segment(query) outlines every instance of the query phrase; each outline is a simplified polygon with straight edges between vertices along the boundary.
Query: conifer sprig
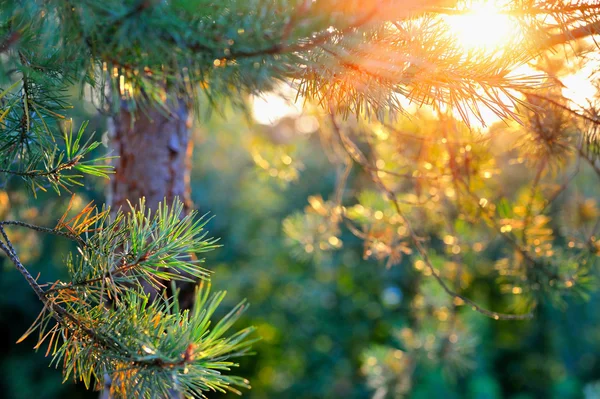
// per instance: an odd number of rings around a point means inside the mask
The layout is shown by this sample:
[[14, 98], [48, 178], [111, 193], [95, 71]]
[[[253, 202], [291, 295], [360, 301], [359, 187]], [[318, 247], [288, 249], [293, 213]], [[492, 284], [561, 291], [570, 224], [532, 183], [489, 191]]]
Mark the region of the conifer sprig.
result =
[[[227, 373], [236, 365], [232, 358], [248, 354], [254, 340], [249, 338], [253, 328], [247, 328], [226, 336], [247, 305], [242, 302], [212, 326], [211, 321], [226, 293], [209, 294], [210, 284], [205, 281], [197, 288], [194, 309], [180, 312], [176, 288], [173, 296], [167, 296], [163, 281], [207, 279], [210, 274], [188, 255], [203, 252], [215, 247], [215, 240], [207, 238], [203, 228], [207, 221], [193, 213], [181, 218], [183, 204], [177, 200], [171, 207], [163, 204], [152, 214], [141, 201], [137, 208], [132, 206], [128, 212], [118, 211], [112, 217], [109, 210], [97, 211], [89, 205], [68, 221], [64, 215], [56, 229], [47, 229], [22, 223], [8, 222], [0, 224], [0, 248], [27, 279], [44, 304], [44, 310], [20, 341], [35, 332], [39, 333], [37, 348], [46, 342], [53, 364], [62, 366], [65, 377], [84, 382], [85, 386], [99, 388], [106, 374], [112, 379], [111, 391], [115, 398], [141, 397], [146, 398], [165, 397], [169, 390], [176, 389], [191, 397], [203, 398], [206, 391], [239, 392], [238, 388], [249, 387], [248, 380]], [[70, 255], [66, 261], [72, 280], [41, 286], [21, 263], [4, 229], [4, 224], [47, 231], [73, 239], [79, 244], [77, 255]], [[143, 288], [140, 281], [145, 281], [164, 293], [153, 299]]]
[[54, 344], [52, 351], [54, 365], [63, 363], [65, 377], [83, 381], [88, 388], [102, 381], [102, 376], [107, 373], [112, 379], [111, 392], [117, 398], [139, 397], [144, 398], [166, 397], [169, 389], [176, 389], [191, 397], [204, 397], [204, 391], [238, 392], [236, 388], [249, 387], [248, 380], [227, 374], [236, 364], [232, 359], [249, 353], [250, 345], [255, 341], [249, 338], [253, 328], [243, 329], [229, 336], [225, 335], [246, 307], [242, 302], [211, 328], [211, 320], [225, 293], [209, 294], [210, 284], [203, 284], [197, 289], [194, 310], [179, 312], [177, 298], [166, 299], [162, 297], [149, 301], [149, 295], [135, 289], [129, 290], [111, 307], [77, 301], [68, 305], [67, 311], [77, 315], [78, 322], [96, 335], [92, 337], [80, 328], [65, 331], [59, 326], [57, 332], [61, 332], [63, 343], [53, 343], [55, 331], [50, 331], [50, 344]]
[[[104, 155], [90, 160], [91, 153], [101, 144], [93, 139], [93, 135], [84, 138], [87, 121], [74, 132], [72, 119], [66, 118], [65, 112], [71, 108], [67, 100], [67, 86], [74, 83], [80, 71], [63, 67], [64, 60], [55, 51], [35, 53], [26, 47], [16, 52], [17, 56], [4, 65], [0, 62], [0, 70], [6, 70], [8, 79], [4, 89], [0, 88], [0, 150], [2, 154], [0, 161], [0, 180], [5, 181], [11, 177], [18, 177], [24, 180], [33, 193], [51, 188], [58, 193], [74, 185], [82, 185], [81, 180], [84, 174], [107, 178], [113, 168], [106, 163], [111, 158]], [[41, 39], [32, 39], [31, 46], [41, 46], [49, 43], [40, 43]], [[82, 83], [89, 83], [90, 79], [83, 79]]]
[[107, 294], [113, 295], [141, 280], [158, 289], [165, 289], [163, 281], [194, 281], [208, 278], [210, 273], [199, 265], [204, 260], [192, 258], [189, 254], [202, 253], [218, 247], [216, 239], [208, 238], [204, 228], [208, 219], [199, 216], [194, 212], [182, 217], [183, 203], [177, 200], [171, 207], [163, 203], [154, 213], [146, 207], [142, 199], [137, 208], [131, 205], [128, 211], [119, 210], [112, 217], [109, 209], [100, 211], [88, 206], [79, 214], [65, 222], [63, 216], [57, 230], [80, 235], [84, 244], [78, 247], [78, 254], [68, 256], [66, 263], [72, 279], [67, 283], [56, 283], [50, 291], [80, 291], [102, 295], [105, 289], [115, 290]]

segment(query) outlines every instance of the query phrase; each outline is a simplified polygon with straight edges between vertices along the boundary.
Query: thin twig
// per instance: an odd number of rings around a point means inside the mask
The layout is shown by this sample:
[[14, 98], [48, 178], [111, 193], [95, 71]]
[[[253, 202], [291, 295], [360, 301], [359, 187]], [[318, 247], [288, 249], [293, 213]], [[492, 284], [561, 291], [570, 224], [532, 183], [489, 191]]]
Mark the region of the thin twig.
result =
[[60, 230], [44, 227], [19, 221], [0, 221], [0, 227], [5, 225], [9, 225], [22, 227], [30, 229], [39, 232], [52, 234], [58, 236], [64, 237], [77, 242], [85, 247], [87, 245], [84, 239], [79, 236], [73, 234], [69, 232], [65, 232]]
[[[384, 183], [372, 173], [371, 174], [375, 179], [375, 183], [382, 188], [393, 206], [396, 212], [403, 220], [412, 241], [434, 278], [444, 291], [453, 298], [457, 298], [470, 305], [472, 309], [484, 315], [497, 320], [519, 320], [532, 319], [533, 313], [519, 314], [508, 314], [491, 311], [482, 307], [474, 301], [452, 290], [446, 283], [441, 276], [439, 272], [433, 265], [430, 259], [427, 251], [421, 242], [422, 240], [416, 233], [409, 220], [401, 210], [398, 198], [394, 192], [386, 187]], [[346, 147], [347, 138], [343, 134], [335, 119], [333, 113], [330, 113], [332, 124], [342, 143], [348, 154], [365, 169], [366, 158], [355, 148], [351, 149]]]
[[543, 158], [536, 174], [532, 185], [530, 191], [530, 197], [527, 204], [524, 218], [523, 222], [522, 239], [522, 244], [525, 245], [527, 244], [527, 230], [531, 221], [534, 200], [536, 192], [542, 176], [544, 170], [547, 164], [547, 158]]
[[581, 158], [583, 158], [592, 168], [596, 174], [600, 177], [600, 168], [593, 159], [592, 159], [580, 148], [578, 148], [578, 152]]
[[81, 156], [77, 156], [58, 165], [50, 170], [46, 171], [35, 170], [27, 171], [18, 171], [7, 169], [0, 169], [0, 173], [4, 173], [11, 174], [17, 176], [33, 178], [38, 177], [51, 177], [57, 179], [57, 177], [64, 169], [69, 169], [78, 164], [81, 159]]
[[0, 241], [0, 248], [9, 258], [15, 266], [20, 273], [22, 274], [38, 297], [44, 305], [48, 305], [49, 302], [45, 295], [43, 290], [34, 278], [20, 261], [12, 245], [5, 232], [4, 228], [0, 225], [0, 232], [6, 241], [6, 244]]
[[0, 249], [6, 254], [17, 269], [27, 281], [32, 289], [47, 309], [51, 310], [53, 317], [71, 331], [77, 329], [90, 337], [94, 341], [113, 350], [116, 348], [122, 350], [124, 355], [129, 355], [127, 349], [122, 347], [119, 342], [109, 337], [101, 336], [90, 328], [86, 326], [84, 322], [48, 297], [45, 292], [21, 262], [16, 253], [2, 226], [0, 224], [0, 233], [6, 242], [6, 244], [0, 240]]
[[557, 199], [560, 194], [564, 192], [575, 177], [579, 174], [581, 159], [582, 158], [578, 156], [576, 165], [574, 171], [567, 177], [562, 185], [547, 199], [545, 204], [541, 211], [541, 213], [545, 212], [550, 205]]

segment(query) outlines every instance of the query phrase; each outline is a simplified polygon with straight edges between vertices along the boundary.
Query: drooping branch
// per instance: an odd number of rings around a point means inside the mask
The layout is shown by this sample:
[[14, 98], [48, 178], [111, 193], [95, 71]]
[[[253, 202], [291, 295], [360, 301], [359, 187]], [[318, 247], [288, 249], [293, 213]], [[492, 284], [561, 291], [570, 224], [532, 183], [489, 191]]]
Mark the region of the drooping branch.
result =
[[498, 320], [524, 320], [533, 318], [533, 312], [522, 314], [511, 314], [491, 311], [483, 307], [476, 302], [465, 296], [454, 291], [444, 280], [433, 264], [425, 247], [422, 243], [422, 239], [418, 236], [410, 221], [401, 209], [399, 200], [395, 192], [387, 187], [377, 174], [372, 171], [366, 158], [358, 148], [350, 142], [349, 138], [345, 136], [337, 122], [334, 115], [330, 113], [330, 119], [334, 130], [347, 154], [356, 162], [369, 173], [373, 180], [386, 196], [401, 219], [406, 227], [412, 242], [431, 274], [446, 294], [453, 298], [457, 298], [470, 305], [472, 309], [488, 317]]

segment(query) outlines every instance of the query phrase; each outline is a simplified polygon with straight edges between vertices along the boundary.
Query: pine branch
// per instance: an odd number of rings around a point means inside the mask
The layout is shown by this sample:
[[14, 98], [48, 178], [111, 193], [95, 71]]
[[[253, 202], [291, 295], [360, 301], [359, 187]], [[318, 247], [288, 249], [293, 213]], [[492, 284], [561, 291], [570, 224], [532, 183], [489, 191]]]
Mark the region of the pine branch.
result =
[[[117, 287], [105, 287], [110, 291], [119, 292], [118, 300], [108, 307], [90, 286], [94, 283], [121, 284], [115, 278], [86, 281], [86, 287], [77, 287], [74, 281], [67, 287], [60, 287], [55, 284], [45, 292], [20, 261], [4, 229], [4, 225], [20, 226], [73, 239], [72, 234], [15, 221], [0, 222], [0, 247], [28, 282], [44, 306], [39, 319], [24, 335], [20, 341], [36, 330], [40, 330], [39, 346], [48, 338], [55, 364], [62, 359], [65, 376], [81, 380], [90, 388], [93, 380], [98, 385], [106, 372], [112, 379], [111, 391], [116, 398], [140, 397], [149, 398], [173, 388], [193, 397], [204, 398], [203, 391], [211, 390], [239, 392], [236, 387], [248, 387], [248, 380], [222, 373], [237, 365], [229, 359], [247, 354], [254, 340], [248, 338], [253, 329], [245, 329], [226, 337], [224, 335], [247, 306], [242, 302], [210, 329], [210, 319], [224, 296], [224, 292], [209, 296], [209, 288], [206, 284], [197, 290], [194, 311], [180, 313], [177, 299], [158, 299], [150, 303], [149, 297], [135, 280], [127, 279], [129, 287], [122, 291]], [[103, 240], [129, 235], [129, 247], [133, 249], [123, 258], [134, 255], [139, 245], [155, 250], [139, 257], [137, 262], [112, 271], [113, 275], [130, 271], [149, 261], [166, 261], [169, 256], [165, 251], [207, 250], [206, 242], [198, 233], [204, 224], [187, 219], [179, 220], [182, 203], [178, 203], [170, 210], [165, 206], [159, 209], [154, 220], [150, 220], [142, 207], [123, 224], [123, 216], [116, 215], [116, 223], [105, 225], [104, 229], [96, 229], [83, 251], [95, 246], [96, 253], [89, 252], [89, 256], [103, 257], [102, 251], [114, 251], [116, 247]], [[47, 330], [50, 316], [58, 321], [58, 325]], [[184, 261], [177, 260], [181, 270], [191, 271]], [[96, 219], [96, 223], [105, 223], [106, 219]], [[146, 273], [160, 274], [150, 268]], [[150, 242], [147, 234], [154, 235], [154, 240]], [[172, 262], [166, 262], [171, 267], [175, 266]]]

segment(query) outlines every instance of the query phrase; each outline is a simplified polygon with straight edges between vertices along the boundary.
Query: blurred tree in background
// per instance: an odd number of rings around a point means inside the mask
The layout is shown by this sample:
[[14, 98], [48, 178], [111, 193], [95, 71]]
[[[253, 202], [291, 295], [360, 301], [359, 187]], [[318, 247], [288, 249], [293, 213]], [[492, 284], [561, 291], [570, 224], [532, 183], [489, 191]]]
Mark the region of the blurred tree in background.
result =
[[[36, 287], [45, 306], [42, 325], [54, 314], [63, 330], [65, 370], [89, 385], [92, 376], [101, 387], [103, 370], [113, 378], [112, 395], [150, 397], [178, 396], [171, 388], [200, 396], [200, 390], [247, 385], [244, 379], [211, 373], [229, 365], [227, 354], [246, 354], [248, 329], [228, 340], [219, 339], [229, 320], [203, 336], [207, 315], [198, 311], [181, 315], [171, 290], [149, 305], [137, 279], [155, 294], [163, 281], [208, 278], [193, 254], [215, 246], [201, 231], [205, 226], [225, 247], [207, 254], [207, 267], [216, 272], [213, 284], [230, 291], [229, 308], [247, 298], [253, 305], [239, 324], [256, 326], [262, 341], [254, 346], [258, 356], [240, 359], [240, 372], [254, 387], [243, 394], [258, 398], [391, 397], [598, 397], [596, 290], [597, 235], [598, 115], [595, 93], [598, 46], [588, 38], [598, 33], [597, 1], [426, 2], [271, 1], [73, 2], [63, 1], [4, 1], [1, 8], [2, 100], [2, 174], [10, 177], [0, 194], [0, 218], [50, 226], [56, 237], [10, 228], [1, 245], [7, 256], [0, 282], [7, 293], [0, 304], [7, 337], [0, 390], [9, 398], [85, 396], [72, 385], [61, 386], [43, 358], [13, 344], [29, 326], [40, 306], [14, 268], [22, 263], [56, 285]], [[260, 113], [277, 116], [275, 92], [290, 86], [285, 117], [260, 125]], [[91, 131], [103, 132], [102, 141], [111, 151], [114, 175], [108, 184], [78, 174], [106, 177], [112, 172], [99, 143], [88, 137]], [[80, 217], [66, 219], [66, 200], [43, 191], [51, 186], [56, 192], [76, 191], [67, 208]], [[117, 216], [144, 197], [151, 213]], [[88, 201], [103, 203], [105, 189], [115, 211], [95, 214]], [[215, 216], [206, 226], [193, 222], [192, 205]], [[73, 248], [64, 237], [77, 243], [82, 264], [63, 260]], [[211, 314], [220, 297], [207, 304], [198, 290], [196, 307]], [[195, 112], [200, 122], [192, 137], [190, 115]], [[112, 258], [124, 260], [113, 279]], [[193, 306], [184, 286], [182, 307]], [[575, 98], [569, 91], [589, 93]], [[161, 200], [174, 207], [160, 209]], [[581, 78], [585, 85], [568, 84]]]

